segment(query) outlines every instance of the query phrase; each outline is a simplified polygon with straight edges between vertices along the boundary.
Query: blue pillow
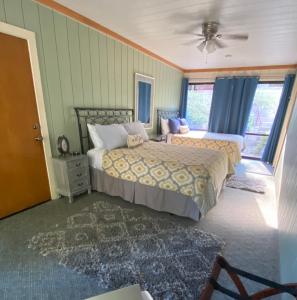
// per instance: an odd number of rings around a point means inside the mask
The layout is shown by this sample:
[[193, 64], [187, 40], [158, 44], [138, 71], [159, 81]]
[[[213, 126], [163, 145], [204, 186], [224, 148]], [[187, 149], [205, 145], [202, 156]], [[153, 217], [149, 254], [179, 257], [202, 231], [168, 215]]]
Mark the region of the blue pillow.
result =
[[180, 121], [180, 125], [184, 126], [188, 126], [188, 123], [186, 119], [184, 118], [180, 118], [179, 121]]
[[169, 124], [170, 133], [176, 134], [180, 132], [180, 120], [176, 118], [174, 119], [170, 119], [168, 120]]

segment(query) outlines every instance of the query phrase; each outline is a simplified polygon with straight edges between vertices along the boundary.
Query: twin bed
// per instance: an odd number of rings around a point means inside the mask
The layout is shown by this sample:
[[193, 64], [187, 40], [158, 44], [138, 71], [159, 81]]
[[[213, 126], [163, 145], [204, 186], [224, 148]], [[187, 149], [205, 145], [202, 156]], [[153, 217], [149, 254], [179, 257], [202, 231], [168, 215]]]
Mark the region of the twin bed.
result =
[[92, 184], [92, 188], [97, 191], [106, 193], [113, 196], [118, 196], [129, 202], [144, 205], [159, 211], [164, 211], [196, 220], [205, 215], [216, 203], [227, 176], [233, 172], [230, 166], [230, 160], [226, 152], [210, 149], [199, 149], [185, 145], [168, 144], [148, 141], [134, 148], [123, 147], [111, 150], [93, 148], [88, 133], [87, 124], [102, 124], [100, 125], [130, 123], [133, 119], [133, 110], [128, 109], [75, 108], [78, 121], [81, 149], [82, 153], [87, 153], [89, 158]]
[[[174, 134], [170, 133], [166, 134], [165, 140], [170, 144], [185, 145], [202, 149], [209, 149], [221, 151], [226, 153], [228, 157], [229, 169], [230, 174], [235, 172], [234, 166], [241, 161], [241, 153], [245, 147], [244, 138], [240, 135], [233, 134], [213, 133], [205, 131], [197, 130], [192, 130], [187, 133], [183, 134]], [[157, 110], [157, 132], [159, 135], [162, 134], [162, 119], [179, 118], [179, 111]]]

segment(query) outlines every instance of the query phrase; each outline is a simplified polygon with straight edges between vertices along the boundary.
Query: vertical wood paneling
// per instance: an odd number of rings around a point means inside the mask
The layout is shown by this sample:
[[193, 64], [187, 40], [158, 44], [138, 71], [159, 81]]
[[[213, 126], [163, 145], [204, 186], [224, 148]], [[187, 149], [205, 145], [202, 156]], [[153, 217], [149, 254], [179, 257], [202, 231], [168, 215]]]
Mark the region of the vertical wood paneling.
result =
[[121, 47], [121, 43], [120, 43], [117, 41], [115, 41], [115, 66], [114, 64], [115, 70], [115, 91], [116, 107], [119, 108], [123, 107], [122, 102], [122, 82], [121, 78], [122, 74], [122, 60], [121, 51], [122, 51]]
[[139, 71], [140, 73], [144, 74], [144, 55], [143, 53], [138, 51], [139, 65], [138, 63]]
[[108, 65], [107, 63], [108, 75], [108, 86], [109, 96], [107, 102], [107, 107], [111, 107], [112, 108], [116, 107], [116, 101], [115, 96], [116, 98], [115, 89], [115, 84], [116, 86], [115, 79], [115, 40], [107, 38], [107, 59]]
[[128, 47], [128, 62], [127, 77], [128, 83], [127, 81], [128, 97], [128, 108], [133, 108], [134, 106], [134, 88], [133, 90], [134, 84], [134, 66], [133, 49], [130, 47]]
[[20, 0], [4, 0], [4, 5], [6, 17], [6, 22], [7, 22], [13, 25], [21, 27], [24, 27], [24, 21], [22, 5], [22, 1]]
[[81, 59], [82, 79], [83, 86], [84, 104], [86, 106], [90, 106], [90, 107], [94, 106], [93, 102], [92, 79], [90, 55], [89, 29], [85, 26], [81, 25], [79, 25], [79, 35], [80, 55]]
[[0, 0], [0, 20], [35, 32], [41, 72], [41, 76], [52, 151], [56, 154], [56, 140], [59, 135], [64, 134], [69, 137], [72, 150], [78, 150], [79, 141], [73, 106], [117, 107], [134, 108], [134, 76], [135, 72], [146, 74], [155, 78], [155, 110], [159, 107], [178, 108], [182, 73], [175, 69], [155, 60], [139, 51], [53, 11], [30, 0]]
[[128, 70], [128, 53], [127, 46], [125, 45], [121, 45], [121, 81], [122, 97], [122, 101], [121, 106], [124, 108], [129, 106], [128, 103], [128, 81], [127, 83], [128, 77], [127, 78]]
[[99, 53], [98, 42], [98, 36], [95, 31], [91, 30], [89, 31], [90, 45], [90, 55], [92, 80], [93, 96], [93, 103], [95, 107], [96, 107], [100, 106], [101, 98], [101, 92], [100, 71]]
[[99, 48], [100, 68], [100, 72], [101, 91], [102, 107], [107, 107], [108, 105], [109, 94], [108, 77], [107, 55], [107, 37], [104, 35], [100, 35], [99, 38]]
[[133, 61], [134, 69], [134, 73], [140, 73], [139, 66], [139, 54], [138, 54], [139, 52], [137, 50], [133, 49]]
[[77, 139], [77, 135], [74, 131], [70, 130], [76, 126], [75, 121], [75, 117], [73, 109], [74, 104], [72, 76], [68, 76], [71, 74], [70, 59], [69, 52], [68, 37], [67, 24], [66, 17], [58, 14], [54, 14], [54, 21], [56, 37], [57, 49], [58, 62], [60, 78], [61, 91], [62, 97], [63, 109], [65, 124], [65, 131], [68, 132], [68, 137], [71, 145], [75, 145]]
[[67, 19], [68, 42], [69, 52], [70, 67], [71, 69], [69, 74], [71, 78], [73, 90], [73, 102], [75, 106], [84, 106], [83, 100], [84, 96], [83, 96], [82, 73], [81, 67], [80, 52], [78, 29], [78, 24], [70, 19]]
[[[297, 128], [297, 103], [295, 103], [293, 112], [289, 126], [287, 135], [286, 144], [283, 151], [285, 151], [283, 161], [283, 167], [282, 172], [278, 170], [277, 175], [282, 175], [282, 178], [276, 178], [281, 181], [281, 187], [279, 199], [279, 209], [278, 216], [279, 224], [280, 246], [281, 279], [285, 283], [297, 281], [297, 202], [296, 196], [297, 192], [297, 158], [296, 154], [297, 142], [296, 136]], [[283, 299], [290, 299], [293, 297], [289, 297]]]
[[4, 4], [4, 0], [0, 0], [0, 21], [5, 22], [6, 22], [6, 17]]

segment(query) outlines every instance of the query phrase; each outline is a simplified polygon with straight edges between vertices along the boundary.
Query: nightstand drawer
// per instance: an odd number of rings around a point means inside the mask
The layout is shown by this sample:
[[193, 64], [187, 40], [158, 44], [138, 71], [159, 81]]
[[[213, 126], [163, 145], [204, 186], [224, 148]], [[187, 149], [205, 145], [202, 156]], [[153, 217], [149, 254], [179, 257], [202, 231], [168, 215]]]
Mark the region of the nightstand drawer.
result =
[[69, 182], [71, 190], [74, 192], [78, 190], [80, 190], [84, 188], [88, 188], [90, 184], [89, 181], [89, 177], [86, 176], [80, 179], [74, 180], [70, 182]]
[[84, 158], [85, 159], [75, 160], [74, 160], [67, 162], [67, 165], [68, 169], [72, 169], [76, 168], [87, 167], [88, 165], [88, 160]]
[[77, 167], [68, 170], [69, 181], [71, 181], [71, 182], [82, 178], [89, 175], [89, 168], [87, 167]]

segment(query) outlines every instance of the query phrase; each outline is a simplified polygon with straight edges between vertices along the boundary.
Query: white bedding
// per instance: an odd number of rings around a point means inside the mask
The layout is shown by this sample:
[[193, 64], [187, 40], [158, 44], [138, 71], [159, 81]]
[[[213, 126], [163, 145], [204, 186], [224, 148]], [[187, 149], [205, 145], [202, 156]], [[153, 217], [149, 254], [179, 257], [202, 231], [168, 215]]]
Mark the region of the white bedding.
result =
[[88, 158], [89, 162], [89, 164], [92, 168], [97, 169], [102, 171], [103, 170], [102, 166], [103, 162], [103, 156], [106, 150], [105, 149], [101, 149], [95, 148], [94, 149], [90, 149], [87, 153]]
[[[179, 136], [193, 138], [197, 138], [201, 139], [202, 138], [208, 139], [223, 140], [227, 141], [236, 142], [240, 150], [243, 151], [245, 148], [245, 143], [244, 139], [241, 135], [229, 134], [219, 133], [215, 133], [204, 131], [193, 130], [185, 134], [176, 134]], [[169, 133], [167, 136], [167, 142], [171, 144], [171, 136], [174, 134]]]

